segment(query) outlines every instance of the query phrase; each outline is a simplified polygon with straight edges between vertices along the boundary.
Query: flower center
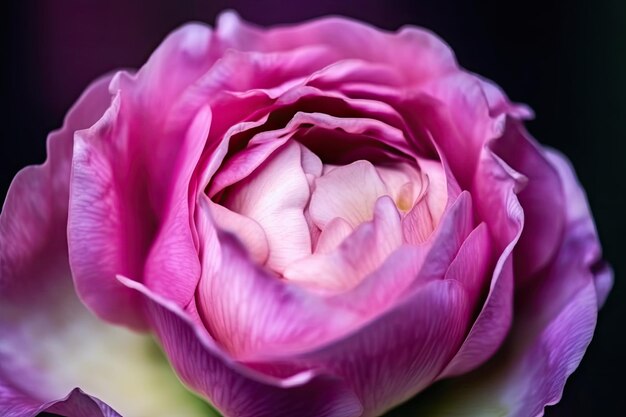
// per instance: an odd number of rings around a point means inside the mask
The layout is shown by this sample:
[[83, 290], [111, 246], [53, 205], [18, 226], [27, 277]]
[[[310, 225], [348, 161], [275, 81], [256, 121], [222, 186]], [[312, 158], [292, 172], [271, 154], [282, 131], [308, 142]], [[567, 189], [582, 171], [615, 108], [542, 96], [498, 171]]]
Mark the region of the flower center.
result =
[[[212, 209], [212, 216], [219, 227], [236, 235], [255, 261], [273, 271], [281, 277], [323, 290], [342, 290], [353, 286], [383, 262], [390, 253], [406, 242], [404, 228], [410, 227], [419, 234], [410, 243], [426, 240], [434, 226], [438, 207], [436, 189], [433, 201], [431, 194], [431, 175], [416, 164], [404, 162], [372, 163], [366, 160], [358, 160], [345, 165], [324, 164], [320, 158], [301, 143], [291, 140], [277, 149], [248, 175], [225, 189]], [[360, 263], [358, 259], [346, 260], [346, 252], [360, 247], [358, 256], [371, 258], [349, 278], [344, 267], [332, 271], [337, 265], [347, 262]], [[231, 175], [227, 170], [219, 174], [225, 176]]]

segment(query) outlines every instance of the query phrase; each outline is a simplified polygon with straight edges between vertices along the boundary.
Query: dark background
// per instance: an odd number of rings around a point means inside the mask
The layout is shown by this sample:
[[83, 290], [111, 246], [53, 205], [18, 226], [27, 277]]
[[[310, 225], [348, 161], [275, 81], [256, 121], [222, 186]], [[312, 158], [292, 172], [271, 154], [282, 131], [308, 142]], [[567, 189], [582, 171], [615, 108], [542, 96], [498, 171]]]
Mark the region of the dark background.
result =
[[626, 213], [624, 209], [626, 153], [626, 1], [589, 1], [585, 0], [508, 2], [500, 1], [437, 0], [337, 1], [328, 0], [222, 1], [144, 1], [49, 0], [4, 2], [2, 6], [3, 54], [1, 67], [3, 84], [0, 159], [0, 195], [4, 196], [12, 177], [23, 166], [45, 160], [45, 139], [48, 132], [60, 126], [65, 113], [89, 82], [99, 75], [119, 67], [139, 67], [169, 31], [191, 19], [214, 24], [217, 12], [232, 7], [245, 19], [263, 25], [298, 21], [328, 14], [339, 14], [363, 20], [385, 29], [395, 29], [405, 24], [425, 26], [443, 37], [454, 49], [462, 66], [498, 82], [513, 100], [529, 104], [538, 116], [527, 125], [538, 141], [559, 149], [570, 157], [587, 192], [607, 258], [613, 264], [616, 274], [615, 287], [600, 315], [595, 337], [579, 369], [568, 382], [562, 403], [547, 410], [546, 416], [609, 416], [626, 415], [625, 355], [626, 287], [622, 279], [626, 270], [626, 256], [622, 253], [626, 235]]

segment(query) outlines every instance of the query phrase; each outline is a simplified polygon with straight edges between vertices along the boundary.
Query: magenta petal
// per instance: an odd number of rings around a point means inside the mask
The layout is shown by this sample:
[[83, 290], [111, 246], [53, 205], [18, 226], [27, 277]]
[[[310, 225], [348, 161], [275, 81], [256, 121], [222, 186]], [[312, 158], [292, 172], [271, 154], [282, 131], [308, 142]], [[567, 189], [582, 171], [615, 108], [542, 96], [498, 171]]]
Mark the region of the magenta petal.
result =
[[235, 415], [245, 417], [279, 417], [301, 416], [305, 417], [360, 416], [363, 409], [358, 399], [340, 378], [311, 371], [302, 372], [288, 378], [280, 379], [261, 374], [234, 361], [223, 353], [200, 325], [196, 324], [175, 304], [153, 293], [141, 284], [124, 278], [119, 278], [124, 284], [137, 290], [145, 296], [145, 307], [157, 336], [177, 373], [188, 386], [207, 398], [225, 415]]
[[314, 350], [288, 357], [277, 355], [257, 359], [255, 366], [270, 369], [319, 369], [345, 378], [359, 397], [366, 411], [364, 416], [380, 415], [390, 408], [414, 395], [428, 386], [442, 369], [463, 338], [470, 318], [470, 308], [466, 294], [459, 282], [453, 280], [431, 281], [396, 306], [347, 336]]
[[[108, 88], [111, 76], [95, 81], [85, 92], [68, 113], [63, 128], [50, 134], [47, 143], [48, 158], [43, 165], [28, 167], [19, 172], [11, 184], [0, 217], [0, 415], [10, 417], [34, 416], [43, 411], [55, 412], [61, 415], [114, 417], [119, 415], [102, 402], [75, 389], [65, 399], [49, 401], [67, 392], [63, 386], [67, 381], [56, 380], [57, 375], [48, 375], [37, 365], [31, 354], [41, 354], [47, 344], [57, 342], [58, 332], [67, 324], [64, 312], [74, 312], [77, 305], [82, 313], [88, 314], [77, 300], [73, 289], [68, 262], [66, 232], [73, 136], [75, 130], [90, 126], [100, 117], [110, 102]], [[46, 329], [52, 329], [53, 335], [46, 333]], [[61, 324], [54, 321], [61, 319]]]
[[526, 186], [517, 194], [524, 211], [524, 228], [518, 244], [515, 250], [515, 267], [518, 286], [522, 286], [536, 278], [536, 273], [546, 267], [551, 261], [563, 236], [565, 219], [563, 215], [566, 203], [558, 173], [555, 168], [546, 157], [545, 152], [529, 135], [524, 129], [520, 122], [510, 119], [507, 123], [507, 127], [502, 137], [493, 142], [492, 150], [512, 168], [527, 178]]
[[[199, 103], [178, 103], [177, 98], [209, 68], [216, 58], [217, 43], [213, 42], [211, 30], [199, 25], [188, 25], [172, 33], [155, 52], [143, 68], [135, 76], [120, 72], [112, 81], [110, 88], [115, 98], [110, 108], [91, 129], [77, 132], [72, 173], [72, 192], [69, 217], [70, 257], [78, 291], [85, 302], [102, 318], [133, 327], [142, 327], [142, 319], [136, 308], [135, 295], [115, 280], [115, 274], [120, 273], [151, 285], [158, 291], [167, 291], [182, 304], [189, 303], [199, 274], [195, 245], [189, 223], [189, 190], [191, 174], [203, 148], [210, 122], [210, 111]], [[178, 268], [170, 262], [176, 252], [176, 259], [187, 268]], [[163, 277], [178, 284], [174, 287], [163, 282]]]
[[267, 30], [262, 29], [242, 21], [234, 12], [226, 12], [219, 17], [216, 31], [219, 37], [237, 50], [269, 52], [290, 50], [302, 45], [328, 45], [342, 57], [381, 63], [397, 68], [408, 83], [418, 83], [455, 68], [456, 64], [451, 49], [436, 36], [425, 30], [412, 27], [403, 28], [395, 33], [384, 32], [369, 25], [344, 18], [329, 17], [315, 20], [300, 25], [288, 25]]
[[3, 417], [34, 417], [39, 415], [39, 413], [46, 412], [57, 414], [62, 416], [81, 417], [120, 417], [120, 415], [110, 407], [98, 399], [88, 395], [76, 387], [65, 398], [43, 404], [39, 401], [26, 397], [19, 393], [7, 391], [7, 387], [3, 386], [1, 379], [0, 381], [0, 411]]
[[558, 403], [567, 378], [577, 367], [592, 337], [596, 322], [597, 311], [612, 283], [612, 272], [601, 260], [600, 248], [594, 225], [583, 193], [570, 166], [562, 156], [549, 150], [546, 156], [558, 173], [565, 203], [565, 212], [560, 212], [565, 222], [564, 235], [549, 266], [535, 279], [542, 285], [529, 286], [516, 295], [515, 319], [510, 334], [498, 355], [481, 367], [471, 373], [441, 383], [439, 388], [398, 410], [398, 415], [412, 414], [434, 416], [481, 415], [493, 413], [515, 417], [542, 416], [545, 406]]

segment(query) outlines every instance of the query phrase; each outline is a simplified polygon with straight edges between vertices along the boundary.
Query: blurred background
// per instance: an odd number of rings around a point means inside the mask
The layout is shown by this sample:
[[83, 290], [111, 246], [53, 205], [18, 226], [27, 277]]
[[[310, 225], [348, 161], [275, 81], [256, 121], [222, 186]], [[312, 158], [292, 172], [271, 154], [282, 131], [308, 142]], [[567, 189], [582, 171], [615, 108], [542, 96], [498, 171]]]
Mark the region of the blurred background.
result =
[[562, 403], [547, 410], [546, 416], [618, 416], [626, 409], [624, 389], [626, 345], [626, 285], [623, 278], [626, 271], [626, 211], [624, 206], [626, 157], [626, 1], [551, 0], [518, 2], [457, 0], [377, 0], [343, 1], [339, 0], [283, 1], [242, 0], [234, 1], [201, 0], [173, 1], [92, 0], [34, 1], [5, 1], [2, 5], [2, 65], [3, 103], [0, 154], [0, 194], [3, 199], [12, 177], [25, 165], [44, 162], [45, 156], [45, 139], [48, 132], [61, 126], [64, 114], [90, 81], [101, 74], [120, 67], [137, 68], [143, 63], [168, 32], [185, 22], [195, 20], [213, 24], [218, 13], [225, 8], [236, 9], [244, 19], [263, 25], [294, 22], [329, 14], [349, 16], [390, 30], [409, 23], [427, 27], [441, 36], [452, 46], [462, 66], [496, 81], [512, 100], [529, 104], [536, 112], [536, 119], [528, 124], [530, 132], [542, 143], [559, 149], [571, 159], [587, 192], [607, 258], [617, 272], [615, 287], [600, 315], [595, 337], [580, 367], [568, 382]]

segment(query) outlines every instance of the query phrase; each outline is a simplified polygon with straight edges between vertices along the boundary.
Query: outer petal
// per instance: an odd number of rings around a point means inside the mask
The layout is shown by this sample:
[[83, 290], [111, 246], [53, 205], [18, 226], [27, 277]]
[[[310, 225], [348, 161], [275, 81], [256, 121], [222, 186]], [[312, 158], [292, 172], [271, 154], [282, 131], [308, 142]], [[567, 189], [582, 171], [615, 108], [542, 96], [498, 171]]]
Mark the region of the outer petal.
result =
[[387, 64], [398, 69], [406, 81], [413, 83], [420, 82], [455, 68], [455, 60], [450, 48], [436, 36], [425, 30], [412, 27], [403, 28], [396, 33], [385, 32], [377, 28], [345, 18], [330, 17], [314, 20], [304, 24], [288, 25], [267, 30], [263, 30], [243, 21], [233, 12], [227, 12], [218, 17], [217, 34], [222, 40], [239, 50], [269, 52], [289, 50], [302, 45], [329, 45], [343, 57]]
[[582, 191], [568, 163], [559, 155], [549, 151], [547, 157], [558, 171], [565, 199], [565, 235], [549, 268], [529, 287], [518, 295], [513, 330], [501, 352], [483, 367], [465, 376], [442, 383], [391, 415], [405, 415], [409, 412], [415, 415], [452, 416], [463, 414], [522, 417], [543, 415], [544, 406], [558, 403], [567, 378], [577, 367], [593, 335], [598, 307], [603, 301], [612, 281], [611, 271], [600, 259], [600, 250], [594, 226]]
[[[200, 77], [215, 60], [219, 45], [213, 42], [211, 30], [199, 25], [188, 25], [170, 35], [156, 51], [145, 66], [134, 76], [119, 72], [109, 87], [116, 96], [112, 106], [95, 126], [78, 134], [74, 158], [69, 226], [70, 256], [78, 290], [85, 302], [101, 317], [133, 327], [141, 327], [143, 323], [132, 293], [115, 281], [115, 274], [120, 273], [144, 281], [159, 291], [166, 291], [181, 304], [189, 303], [199, 274], [199, 266], [192, 234], [189, 226], [188, 197], [190, 177], [203, 146], [210, 119], [210, 112], [195, 103], [177, 103], [178, 98], [187, 87]], [[175, 256], [177, 263], [170, 262]]]
[[364, 416], [376, 416], [421, 391], [431, 383], [447, 362], [450, 356], [458, 347], [466, 331], [471, 312], [467, 297], [461, 285], [453, 280], [431, 281], [402, 302], [353, 333], [320, 348], [291, 357], [278, 354], [263, 359], [255, 364], [262, 369], [271, 369], [275, 372], [282, 368], [283, 372], [295, 369], [320, 369], [345, 378], [359, 397], [364, 406]]
[[84, 392], [77, 388], [73, 390], [63, 399], [48, 402], [44, 404], [31, 398], [25, 397], [16, 393], [9, 387], [3, 387], [0, 381], [0, 409], [5, 417], [34, 417], [39, 415], [43, 412], [55, 413], [53, 415], [59, 415], [77, 417], [121, 417], [118, 413], [101, 401], [84, 393]]
[[298, 373], [288, 378], [274, 378], [257, 372], [234, 361], [220, 350], [202, 327], [196, 324], [175, 304], [158, 296], [139, 283], [119, 277], [124, 284], [141, 292], [146, 298], [146, 308], [152, 324], [168, 356], [181, 379], [192, 388], [211, 400], [214, 405], [226, 415], [265, 417], [288, 417], [292, 416], [315, 417], [333, 417], [337, 416], [354, 417], [361, 416], [363, 409], [358, 399], [342, 380], [330, 375], [322, 375], [309, 371]]
[[509, 119], [507, 128], [502, 137], [492, 143], [494, 152], [516, 171], [527, 177], [527, 184], [520, 192], [518, 197], [524, 210], [524, 230], [515, 251], [515, 257], [517, 286], [522, 287], [535, 278], [537, 272], [549, 265], [559, 248], [559, 243], [563, 237], [564, 229], [566, 220], [563, 214], [566, 210], [561, 181], [557, 171], [547, 158], [545, 153], [526, 131], [519, 121]]
[[3, 415], [20, 416], [29, 413], [35, 415], [45, 402], [54, 398], [43, 398], [34, 385], [28, 389], [29, 384], [39, 385], [36, 373], [25, 371], [14, 372], [17, 361], [24, 356], [22, 350], [17, 357], [11, 357], [11, 339], [20, 327], [14, 320], [21, 307], [27, 311], [32, 310], [32, 302], [28, 294], [29, 290], [40, 288], [64, 272], [68, 284], [70, 279], [67, 263], [67, 245], [65, 237], [73, 130], [88, 126], [96, 120], [109, 103], [107, 88], [110, 77], [104, 77], [89, 88], [69, 113], [61, 130], [51, 133], [48, 139], [48, 159], [44, 165], [28, 167], [19, 172], [13, 181], [7, 195], [0, 218], [0, 411]]
[[50, 135], [48, 142], [48, 159], [43, 166], [29, 167], [19, 173], [10, 187], [0, 220], [0, 414], [12, 416], [34, 415], [41, 411], [76, 416], [110, 416], [118, 415], [102, 402], [75, 390], [64, 400], [56, 400], [79, 386], [124, 412], [136, 415], [172, 415], [172, 408], [183, 415], [194, 416], [196, 403], [180, 385], [164, 361], [154, 360], [153, 343], [150, 338], [108, 325], [96, 319], [80, 302], [75, 293], [69, 268], [66, 237], [68, 194], [73, 131], [91, 125], [110, 103], [110, 96], [107, 90], [109, 78], [104, 78], [90, 87], [77, 104], [69, 113], [63, 129]]

